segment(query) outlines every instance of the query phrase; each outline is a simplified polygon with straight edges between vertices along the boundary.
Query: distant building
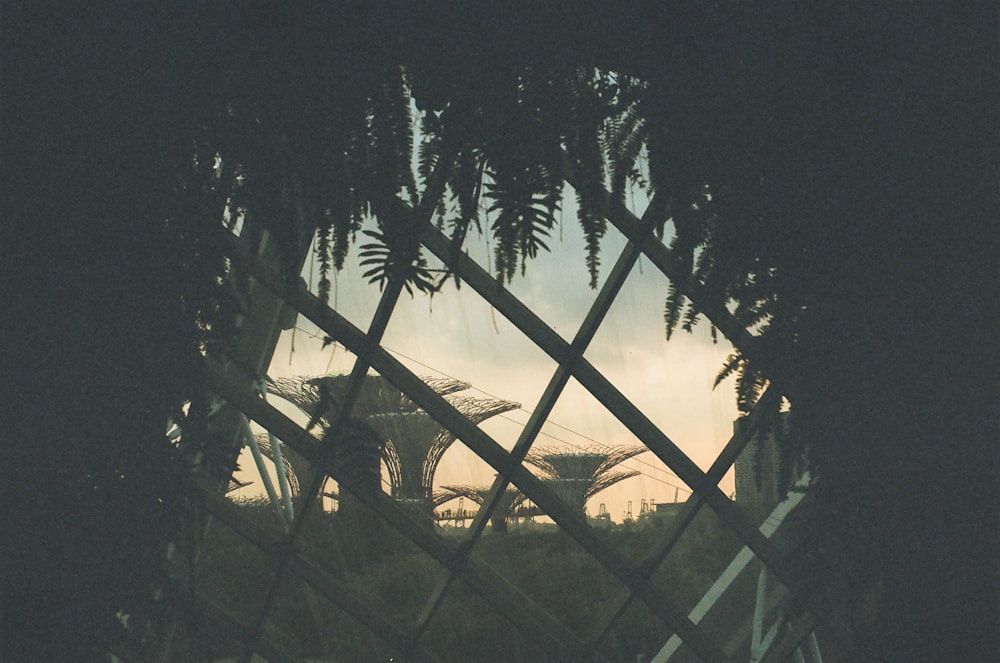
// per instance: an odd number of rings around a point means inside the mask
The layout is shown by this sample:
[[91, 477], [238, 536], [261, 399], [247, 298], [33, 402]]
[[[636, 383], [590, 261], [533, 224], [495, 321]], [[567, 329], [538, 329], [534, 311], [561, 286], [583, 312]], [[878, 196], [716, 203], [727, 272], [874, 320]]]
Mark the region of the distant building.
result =
[[[758, 525], [771, 512], [781, 499], [782, 455], [778, 437], [788, 433], [789, 428], [790, 412], [780, 414], [780, 431], [757, 431], [735, 462], [735, 500]], [[734, 433], [740, 434], [745, 427], [746, 417], [734, 421]]]

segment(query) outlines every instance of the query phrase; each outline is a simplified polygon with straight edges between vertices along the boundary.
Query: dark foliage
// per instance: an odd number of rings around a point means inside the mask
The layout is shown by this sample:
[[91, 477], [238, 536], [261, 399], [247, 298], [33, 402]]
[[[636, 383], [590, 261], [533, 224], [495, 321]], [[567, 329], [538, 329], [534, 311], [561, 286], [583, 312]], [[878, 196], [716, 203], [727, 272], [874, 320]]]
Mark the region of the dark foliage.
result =
[[[732, 358], [741, 407], [750, 407], [765, 382], [775, 383], [794, 404], [797, 438], [807, 444], [823, 508], [814, 532], [817, 583], [839, 578], [859, 595], [878, 581], [885, 593], [859, 641], [868, 660], [973, 658], [996, 639], [988, 616], [996, 609], [994, 449], [986, 444], [993, 353], [983, 339], [995, 295], [996, 143], [996, 10], [988, 7], [832, 6], [641, 3], [612, 9], [538, 8], [528, 16], [462, 6], [440, 10], [390, 2], [313, 12], [272, 7], [51, 8], [7, 3], [4, 8], [4, 217], [7, 253], [4, 306], [10, 380], [3, 445], [5, 532], [16, 532], [16, 545], [4, 544], [4, 660], [99, 660], [101, 645], [118, 637], [115, 612], [155, 594], [162, 551], [182, 514], [190, 457], [164, 437], [164, 422], [189, 401], [192, 431], [203, 408], [199, 350], [227, 335], [233, 306], [220, 279], [227, 266], [213, 232], [226, 206], [289, 238], [320, 229], [319, 256], [325, 274], [340, 267], [365, 219], [377, 222], [364, 253], [371, 278], [429, 291], [439, 286], [421, 258], [414, 229], [389, 215], [391, 197], [416, 201], [409, 103], [424, 111], [418, 173], [425, 181], [443, 159], [447, 188], [429, 202], [460, 248], [482, 204], [492, 209], [498, 277], [509, 280], [543, 247], [561, 198], [562, 148], [590, 182], [577, 193], [592, 283], [599, 265], [604, 179], [617, 199], [647, 172], [635, 164], [648, 156], [648, 186], [670, 202], [674, 253], [712, 302], [729, 305], [760, 337]], [[699, 318], [673, 283], [664, 309], [667, 332], [692, 327]]]
[[[503, 534], [488, 534], [476, 545], [475, 558], [582, 636], [613, 609], [621, 588], [594, 559], [554, 526], [522, 526]], [[422, 609], [442, 568], [428, 556], [384, 531], [373, 535], [370, 521], [357, 521], [339, 514], [319, 513], [309, 517], [300, 545], [306, 557], [340, 579], [354, 593], [392, 622], [402, 626]], [[444, 660], [497, 661], [510, 656], [518, 660], [551, 660], [475, 594], [457, 581], [433, 621], [424, 643]], [[296, 585], [294, 590], [281, 593], [272, 626], [275, 632], [295, 635], [294, 651], [305, 657], [337, 656], [346, 660], [369, 660], [385, 645], [365, 627], [327, 605], [316, 611], [320, 596], [310, 587]], [[274, 560], [225, 527], [211, 529], [195, 580], [233, 611], [251, 613], [261, 600], [257, 586], [241, 581], [245, 573], [268, 576], [273, 573]], [[740, 549], [718, 522], [698, 520], [662, 565], [656, 579], [678, 604], [693, 605], [716, 579], [716, 575]], [[656, 619], [617, 627], [609, 660], [631, 663], [639, 651], [663, 644], [670, 630]], [[600, 533], [608, 545], [635, 559], [656, 546], [667, 523], [649, 519], [627, 526], [614, 527]], [[244, 514], [264, 526], [274, 521], [266, 505], [252, 502], [241, 505]], [[511, 636], [510, 642], [496, 642], [502, 633]]]

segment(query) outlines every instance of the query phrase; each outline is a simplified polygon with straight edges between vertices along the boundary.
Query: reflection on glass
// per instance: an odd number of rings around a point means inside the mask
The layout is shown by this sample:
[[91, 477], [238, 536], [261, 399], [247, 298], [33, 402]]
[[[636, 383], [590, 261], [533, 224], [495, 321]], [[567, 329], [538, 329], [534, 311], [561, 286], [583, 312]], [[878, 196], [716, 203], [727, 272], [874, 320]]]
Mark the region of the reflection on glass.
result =
[[493, 663], [497, 661], [545, 661], [551, 659], [537, 642], [523, 633], [486, 601], [458, 580], [451, 584], [445, 597], [435, 611], [423, 634], [422, 642], [443, 661], [463, 661], [469, 663]]
[[613, 615], [615, 621], [607, 623], [607, 628], [600, 633], [597, 645], [600, 652], [603, 656], [614, 663], [632, 663], [636, 661], [649, 661], [661, 644], [669, 638], [673, 631], [661, 620], [641, 601], [633, 599], [622, 607], [620, 601]]
[[[800, 499], [809, 482], [809, 477], [803, 470], [801, 461], [797, 461], [801, 447], [795, 437], [791, 411], [781, 412], [776, 421], [763, 420], [752, 433], [746, 446], [736, 460], [733, 468], [736, 503], [753, 524], [763, 530], [772, 528], [781, 520], [778, 514], [788, 511], [792, 503], [784, 504], [791, 499], [797, 504], [796, 494]], [[737, 433], [748, 433], [747, 422], [749, 418], [736, 420], [734, 428]]]
[[[793, 615], [789, 610], [789, 594], [785, 586], [745, 547], [732, 559], [691, 610], [690, 617], [704, 634], [720, 647], [725, 655], [734, 660], [761, 660], [769, 648], [788, 627], [787, 619]], [[700, 660], [688, 645], [675, 636], [663, 642], [651, 662], [656, 663], [683, 663]]]
[[[239, 534], [217, 518], [212, 518], [207, 527], [200, 548], [191, 587], [194, 592], [208, 597], [231, 616], [242, 622], [251, 622], [257, 618], [264, 604], [268, 586], [274, 576], [277, 566], [275, 558]], [[273, 515], [263, 502], [244, 502], [237, 506], [243, 517], [260, 525], [263, 531], [273, 526]]]
[[742, 547], [742, 543], [725, 523], [709, 508], [701, 508], [675, 545], [651, 577], [652, 584], [667, 596], [682, 613], [687, 615], [712, 585]]
[[273, 607], [265, 624], [264, 635], [284, 651], [296, 656], [311, 659], [357, 661], [367, 660], [380, 661], [400, 653], [345, 611], [341, 610], [321, 591], [299, 575], [290, 574], [276, 590]]
[[556, 619], [579, 638], [584, 638], [596, 628], [600, 619], [624, 588], [597, 560], [554, 524], [538, 523], [523, 524], [506, 533], [489, 531], [484, 534], [473, 550], [472, 557], [478, 563], [491, 569], [545, 613]]

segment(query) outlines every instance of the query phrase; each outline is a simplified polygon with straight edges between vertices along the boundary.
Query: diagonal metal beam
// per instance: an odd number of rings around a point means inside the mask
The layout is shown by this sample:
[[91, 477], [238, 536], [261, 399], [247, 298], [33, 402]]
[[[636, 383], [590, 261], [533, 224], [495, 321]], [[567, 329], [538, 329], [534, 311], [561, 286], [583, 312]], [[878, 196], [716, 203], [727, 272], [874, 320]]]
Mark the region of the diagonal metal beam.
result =
[[[735, 318], [722, 303], [713, 302], [700, 285], [692, 280], [691, 274], [686, 271], [661, 241], [645, 233], [642, 222], [624, 205], [613, 200], [611, 194], [605, 190], [603, 196], [608, 219], [626, 238], [639, 244], [643, 252], [650, 260], [699, 311], [704, 314], [733, 345], [747, 356], [755, 354], [755, 338], [740, 321]], [[562, 166], [564, 179], [577, 190], [582, 186], [581, 178], [567, 152], [563, 150]]]
[[[581, 357], [601, 324], [639, 256], [639, 249], [634, 242], [629, 241], [617, 260], [580, 327], [571, 344], [572, 356]], [[509, 454], [518, 463], [522, 462], [570, 378], [570, 371], [566, 365], [560, 363]], [[475, 518], [469, 534], [465, 539], [465, 555], [471, 553], [472, 547], [482, 534], [492, 514], [499, 504], [509, 484], [508, 477], [498, 474]], [[421, 631], [426, 626], [447, 590], [453, 577], [450, 573], [440, 580], [417, 622], [416, 628]], [[667, 212], [661, 198], [654, 198], [647, 208], [642, 221], [649, 233], [660, 215]]]
[[[301, 493], [298, 514], [289, 529], [287, 543], [278, 554], [278, 568], [266, 593], [264, 602], [254, 626], [250, 631], [246, 650], [240, 663], [247, 663], [255, 640], [261, 636], [269, 613], [277, 596], [277, 592], [288, 568], [291, 557], [291, 551], [302, 531], [310, 511], [318, 501], [318, 496], [327, 477], [321, 472], [316, 472], [307, 489]], [[364, 355], [358, 355], [348, 381], [348, 390], [331, 425], [332, 432], [342, 430], [361, 391], [369, 366]], [[397, 281], [391, 281], [380, 299], [377, 309], [370, 324], [367, 336], [372, 343], [380, 342], [402, 289], [402, 284]], [[328, 435], [322, 444], [330, 445], [334, 442], [336, 435]]]
[[[414, 645], [406, 635], [401, 635], [399, 628], [371, 609], [340, 582], [332, 577], [324, 570], [295, 553], [289, 560], [289, 570], [304, 580], [312, 587], [377, 636], [388, 642], [401, 652], [405, 651], [416, 661], [436, 661], [437, 657], [418, 644]], [[272, 537], [268, 532], [249, 519], [230, 501], [210, 491], [199, 490], [199, 496], [208, 513], [227, 526], [250, 543], [267, 553], [274, 555], [287, 544], [282, 540]]]
[[496, 608], [498, 612], [524, 633], [529, 634], [557, 660], [592, 660], [582, 641], [527, 597], [488, 567], [471, 559], [456, 565], [458, 546], [412, 518], [410, 514], [384, 493], [367, 491], [357, 486], [352, 477], [345, 476], [328, 462], [317, 440], [268, 403], [248, 393], [223, 375], [212, 371], [210, 378], [214, 390], [252, 419], [273, 432], [295, 450], [338, 481], [342, 488], [350, 492], [394, 528], [442, 565], [458, 575], [465, 584]]
[[[775, 388], [769, 387], [747, 417], [746, 424], [733, 434], [706, 474], [710, 481], [718, 483], [746, 447], [760, 423], [766, 408], [773, 405], [772, 401], [780, 396]], [[640, 578], [648, 580], [679, 541], [681, 537], [706, 502], [695, 493], [681, 507], [668, 526], [658, 549], [640, 563], [637, 572]], [[627, 593], [619, 599], [617, 607], [609, 612], [609, 616], [604, 622], [604, 626], [599, 629], [594, 640], [595, 646], [610, 634], [610, 630], [636, 597], [632, 593]]]
[[572, 375], [684, 482], [711, 507], [772, 570], [789, 588], [794, 586], [773, 543], [761, 534], [747, 516], [705, 474], [694, 462], [594, 367], [584, 358], [574, 358], [571, 346], [472, 259], [463, 254], [449, 256], [447, 237], [428, 224], [424, 231], [424, 244], [441, 260], [452, 259], [454, 271], [540, 348], [559, 363], [570, 367]]
[[[227, 639], [233, 642], [245, 643], [249, 636], [251, 629], [236, 617], [202, 593], [196, 592], [194, 596], [194, 610], [210, 627], [209, 631], [215, 639]], [[254, 652], [260, 654], [273, 663], [304, 663], [301, 659], [285, 651], [284, 647], [269, 638], [261, 636], [255, 643]]]
[[[367, 356], [376, 370], [458, 438], [498, 472], [506, 476], [620, 581], [638, 594], [647, 605], [677, 632], [688, 645], [707, 660], [725, 660], [722, 652], [680, 611], [671, 605], [670, 600], [648, 584], [637, 582], [633, 570], [619, 554], [598, 538], [580, 514], [567, 505], [522, 464], [513, 460], [510, 454], [380, 346], [371, 344], [363, 332], [325, 305], [299, 284], [289, 284], [277, 276], [268, 265], [245, 254], [236, 255], [254, 275], [328, 334], [356, 354]], [[568, 344], [559, 338], [563, 363], [572, 362]], [[677, 454], [697, 470], [696, 466], [674, 446]], [[582, 358], [577, 360], [577, 365], [587, 365]], [[649, 426], [662, 436], [650, 421]]]
[[[605, 190], [603, 194], [608, 220], [627, 238], [640, 244], [643, 252], [650, 260], [698, 310], [708, 318], [738, 350], [751, 359], [759, 356], [759, 341], [725, 306], [724, 302], [714, 301], [703, 288], [670, 252], [663, 243], [645, 233], [641, 222], [627, 207], [613, 200], [609, 192]], [[801, 593], [801, 585], [784, 570], [784, 564], [773, 558], [773, 552], [764, 554], [754, 546], [754, 542], [740, 535], [747, 545], [785, 585], [792, 593]], [[780, 368], [766, 363], [771, 369], [769, 388], [758, 402], [758, 406], [768, 397], [774, 399], [782, 397], [779, 389], [787, 389], [787, 376], [775, 372]], [[581, 186], [580, 177], [569, 154], [564, 149], [562, 155], [563, 178], [574, 188]], [[733, 458], [726, 466], [731, 465], [750, 438], [748, 433], [737, 447], [732, 444], [740, 437], [735, 435], [709, 472], [709, 477], [727, 454]], [[752, 429], [756, 428], [761, 408], [755, 407], [748, 416], [748, 426]], [[695, 511], [701, 504], [700, 500], [694, 503]], [[717, 511], [722, 518], [728, 521], [724, 514]], [[814, 604], [812, 609], [823, 608]], [[762, 541], [757, 537], [757, 546]], [[668, 554], [670, 545], [663, 555]], [[720, 473], [716, 482], [722, 477]], [[741, 528], [733, 528], [740, 532]]]
[[[449, 142], [445, 152], [436, 164], [418, 206], [414, 212], [409, 209], [403, 214], [389, 203], [376, 211], [382, 224], [400, 223], [400, 230], [408, 227], [412, 235], [414, 248], [419, 250], [415, 226], [421, 221], [430, 222], [436, 202], [445, 190], [447, 175], [454, 152], [454, 146]], [[362, 388], [369, 366], [366, 356], [359, 352], [348, 381], [347, 391], [331, 424], [331, 431], [343, 430]], [[368, 339], [377, 345], [383, 336], [404, 285], [399, 279], [392, 278], [384, 291], [369, 326]], [[310, 510], [315, 504], [326, 478], [323, 473], [317, 472], [306, 490], [302, 490], [298, 518], [294, 520], [289, 532], [287, 549], [291, 549], [301, 532]], [[253, 639], [259, 636], [275, 598], [278, 587], [287, 568], [287, 556], [279, 556], [279, 566], [266, 597], [255, 628], [252, 632]], [[336, 435], [328, 436], [323, 443], [331, 446], [336, 440]], [[271, 295], [280, 297], [279, 293], [271, 289]], [[249, 652], [243, 658], [248, 658]]]

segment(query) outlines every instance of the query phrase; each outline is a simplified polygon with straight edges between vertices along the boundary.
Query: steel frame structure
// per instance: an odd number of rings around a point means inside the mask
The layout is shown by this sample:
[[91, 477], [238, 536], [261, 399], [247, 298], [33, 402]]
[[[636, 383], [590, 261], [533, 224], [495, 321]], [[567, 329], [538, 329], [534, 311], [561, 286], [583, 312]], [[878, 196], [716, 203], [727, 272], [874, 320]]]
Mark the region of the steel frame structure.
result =
[[[428, 511], [434, 507], [433, 481], [435, 473], [444, 454], [457, 438], [439, 425], [404, 395], [388, 386], [390, 393], [371, 400], [379, 401], [366, 404], [365, 418], [382, 437], [385, 443], [382, 458], [388, 472], [389, 487], [394, 498], [405, 500], [419, 500]], [[456, 379], [422, 377], [423, 380], [473, 422], [477, 424], [493, 416], [520, 407], [519, 403], [493, 398], [473, 397], [459, 393], [471, 388], [471, 384]], [[324, 413], [315, 412], [321, 401], [316, 384], [321, 380], [333, 380], [334, 376], [282, 378], [268, 381], [268, 392], [293, 404], [305, 413], [314, 416], [321, 431], [326, 432], [330, 425]], [[275, 445], [271, 443], [263, 445], [269, 450]], [[298, 494], [297, 483], [294, 493]]]
[[[411, 661], [438, 660], [424, 639], [433, 617], [456, 581], [482, 598], [555, 661], [603, 660], [599, 646], [633, 602], [640, 602], [702, 661], [728, 661], [723, 649], [672, 599], [648, 580], [679, 540], [702, 508], [708, 508], [732, 531], [767, 571], [794, 595], [800, 586], [772, 541], [717, 486], [752, 436], [764, 408], [782, 396], [773, 383], [739, 431], [733, 435], [707, 472], [702, 470], [583, 356], [638, 258], [644, 256], [680, 289], [733, 344], [749, 355], [754, 352], [754, 338], [724, 307], [711, 305], [681, 271], [664, 244], [653, 236], [652, 228], [669, 214], [662, 196], [653, 197], [641, 219], [608, 198], [609, 220], [628, 240], [571, 343], [559, 335], [469, 256], [451, 251], [449, 239], [431, 223], [433, 203], [444, 184], [440, 163], [416, 209], [396, 199], [392, 213], [420, 237], [420, 243], [556, 363], [556, 368], [512, 450], [505, 450], [435, 386], [415, 375], [379, 344], [403, 286], [390, 281], [366, 330], [359, 329], [311, 293], [296, 275], [283, 273], [244, 236], [229, 235], [233, 263], [271, 296], [305, 317], [357, 357], [341, 405], [329, 422], [329, 434], [321, 441], [269, 404], [259, 386], [265, 378], [262, 365], [254, 383], [235, 375], [222, 364], [211, 364], [211, 384], [226, 405], [268, 430], [272, 457], [284, 442], [320, 470], [307, 485], [301, 485], [296, 508], [286, 507], [286, 531], [279, 536], [261, 530], [211, 486], [200, 492], [206, 510], [278, 564], [256, 618], [248, 622], [232, 616], [206, 596], [197, 597], [204, 616], [242, 644], [245, 662], [255, 653], [273, 662], [298, 660], [266, 635], [264, 627], [280, 584], [288, 577], [297, 577]], [[524, 465], [545, 421], [572, 376], [691, 489], [693, 494], [666, 528], [658, 547], [640, 561], [628, 560], [599, 537], [585, 518]], [[328, 450], [351, 413], [371, 368], [495, 470], [496, 478], [464, 538], [457, 541], [425, 526], [386, 494], [365, 491], [331, 465]], [[417, 619], [400, 625], [379, 613], [334, 575], [305, 558], [297, 548], [303, 525], [327, 477], [332, 477], [392, 529], [436, 561], [443, 570]], [[511, 485], [540, 508], [623, 586], [620, 596], [590, 633], [582, 638], [470, 553], [497, 509], [504, 509]], [[754, 651], [766, 661], [780, 661], [782, 652], [791, 654], [811, 636], [820, 616], [807, 610], [768, 652]], [[572, 185], [576, 178], [568, 160], [564, 179]], [[286, 504], [286, 480], [274, 500]]]

